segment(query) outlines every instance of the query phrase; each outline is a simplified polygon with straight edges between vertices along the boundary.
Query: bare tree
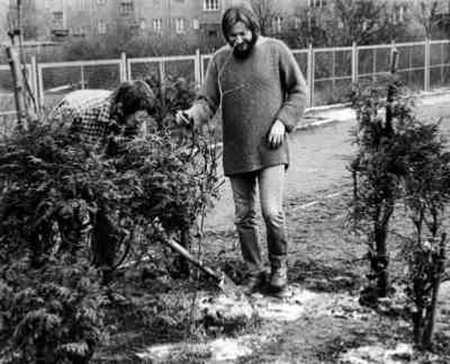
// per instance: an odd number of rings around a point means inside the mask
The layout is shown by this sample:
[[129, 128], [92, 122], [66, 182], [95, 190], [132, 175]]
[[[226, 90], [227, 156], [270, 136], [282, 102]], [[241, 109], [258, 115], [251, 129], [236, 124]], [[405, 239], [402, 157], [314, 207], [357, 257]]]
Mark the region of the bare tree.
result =
[[310, 44], [319, 47], [327, 44], [327, 37], [324, 25], [324, 23], [328, 21], [327, 15], [323, 10], [312, 7], [298, 7], [294, 13], [294, 17], [295, 21], [289, 26], [284, 29], [282, 36], [290, 45], [299, 48], [306, 48]]
[[262, 36], [263, 35], [269, 34], [272, 27], [272, 22], [274, 18], [280, 15], [280, 14], [275, 4], [276, 4], [275, 0], [251, 0], [250, 3], [253, 10], [258, 18], [261, 32]]
[[379, 19], [386, 7], [385, 1], [361, 0], [336, 0], [333, 7], [328, 12], [328, 21], [323, 23], [325, 24], [328, 41], [332, 44], [350, 45], [354, 42], [361, 44], [366, 44], [375, 38], [379, 31], [380, 27]]
[[408, 35], [407, 27], [410, 22], [410, 6], [406, 6], [404, 3], [399, 5], [395, 4], [392, 6], [386, 6], [381, 13], [379, 19], [379, 30], [378, 35], [380, 40], [384, 42], [387, 41], [391, 42], [403, 39]]
[[431, 39], [432, 32], [442, 19], [439, 16], [440, 5], [440, 1], [435, 0], [433, 1], [421, 1], [419, 4], [419, 8], [417, 12], [417, 19], [424, 29], [425, 35], [428, 39]]

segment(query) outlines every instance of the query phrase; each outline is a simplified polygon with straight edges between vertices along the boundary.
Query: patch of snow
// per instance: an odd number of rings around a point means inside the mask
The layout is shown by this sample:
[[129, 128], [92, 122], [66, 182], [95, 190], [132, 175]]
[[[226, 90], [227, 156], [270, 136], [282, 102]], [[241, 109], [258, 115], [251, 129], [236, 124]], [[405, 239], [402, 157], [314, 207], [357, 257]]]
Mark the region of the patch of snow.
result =
[[241, 357], [251, 355], [252, 351], [249, 347], [244, 344], [236, 339], [218, 339], [210, 343], [210, 347], [212, 352], [212, 358], [215, 362], [235, 360]]
[[143, 352], [135, 354], [142, 360], [146, 359], [159, 360], [166, 360], [173, 355], [182, 351], [182, 344], [160, 344], [148, 348]]
[[251, 318], [254, 312], [253, 308], [246, 297], [230, 295], [231, 296], [224, 295], [220, 295], [216, 297], [205, 297], [199, 300], [198, 307], [199, 311], [206, 316], [215, 320], [224, 321], [236, 320], [237, 319], [247, 320]]
[[294, 321], [298, 319], [302, 316], [306, 309], [301, 305], [289, 303], [270, 303], [258, 309], [258, 313], [260, 317], [267, 320], [280, 321]]
[[399, 343], [396, 348], [392, 350], [388, 350], [385, 352], [384, 359], [386, 362], [390, 362], [394, 363], [400, 361], [400, 363], [404, 361], [409, 361], [412, 359], [413, 355], [413, 348], [411, 344]]
[[295, 321], [304, 315], [306, 304], [317, 298], [318, 295], [315, 293], [296, 286], [291, 286], [288, 297], [284, 299], [278, 299], [268, 298], [263, 296], [255, 301], [255, 305], [259, 316], [263, 319], [277, 321]]
[[[214, 340], [208, 343], [201, 343], [187, 344], [183, 343], [160, 345], [156, 345], [148, 348], [144, 351], [136, 354], [139, 359], [150, 361], [153, 363], [164, 363], [171, 359], [176, 360], [178, 356], [189, 354], [195, 355], [200, 353], [204, 356], [208, 357], [207, 361], [215, 364], [232, 362], [242, 357], [247, 356], [252, 354], [251, 344], [256, 338], [247, 335], [239, 338], [222, 338]], [[258, 341], [266, 341], [265, 337], [258, 337]]]
[[342, 355], [339, 361], [340, 364], [401, 364], [407, 362], [411, 362], [413, 355], [413, 349], [411, 344], [399, 343], [395, 349], [387, 349], [381, 346], [365, 346], [353, 349], [350, 350]]
[[340, 364], [374, 364], [383, 363], [385, 351], [384, 347], [378, 346], [364, 346], [356, 349], [352, 349], [342, 355], [339, 361]]

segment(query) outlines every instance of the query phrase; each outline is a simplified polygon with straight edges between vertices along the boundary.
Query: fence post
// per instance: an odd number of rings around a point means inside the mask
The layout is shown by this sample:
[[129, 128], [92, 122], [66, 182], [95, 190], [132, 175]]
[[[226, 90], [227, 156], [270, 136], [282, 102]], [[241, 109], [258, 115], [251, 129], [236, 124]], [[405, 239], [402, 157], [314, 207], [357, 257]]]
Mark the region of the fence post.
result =
[[127, 70], [127, 57], [125, 52], [123, 52], [121, 53], [120, 72], [120, 82], [124, 82], [129, 80], [131, 79], [131, 75], [129, 74], [129, 70]]
[[81, 78], [81, 89], [85, 89], [85, 82], [84, 71], [84, 67], [82, 64], [80, 68], [81, 76], [80, 74]]
[[314, 103], [314, 67], [315, 69], [314, 62], [314, 55], [313, 44], [309, 42], [308, 51], [307, 79], [308, 89], [308, 107], [313, 107]]
[[201, 58], [200, 49], [197, 48], [195, 53], [195, 57], [194, 66], [195, 67], [194, 74], [196, 87], [199, 88], [202, 82], [201, 69]]
[[352, 81], [353, 85], [356, 85], [358, 81], [358, 52], [357, 43], [355, 42], [353, 42], [352, 47]]
[[430, 43], [430, 39], [426, 36], [425, 43], [425, 51], [424, 72], [424, 91], [429, 91], [430, 89], [430, 72], [431, 56], [430, 47], [431, 49]]
[[44, 85], [43, 74], [42, 65], [39, 65], [38, 63], [37, 68], [38, 88], [38, 96], [39, 104], [41, 109], [44, 107], [45, 99]]
[[32, 91], [36, 106], [38, 112], [41, 110], [42, 104], [39, 93], [38, 84], [38, 71], [37, 60], [35, 56], [31, 56], [30, 71], [30, 79], [31, 91]]
[[165, 61], [163, 60], [162, 59], [159, 63], [159, 81], [161, 100], [161, 105], [162, 109], [165, 109], [165, 95], [166, 89], [165, 84], [166, 86], [166, 79], [165, 81], [166, 76], [165, 71]]
[[7, 59], [10, 65], [14, 88], [14, 93], [17, 116], [18, 127], [20, 131], [23, 129], [25, 120], [27, 115], [26, 105], [25, 100], [25, 96], [24, 81], [22, 76], [21, 67], [18, 54], [16, 50], [12, 45], [6, 48]]
[[392, 42], [391, 52], [390, 59], [390, 71], [391, 75], [393, 75], [397, 72], [398, 68], [399, 58], [400, 55], [395, 43], [396, 42]]

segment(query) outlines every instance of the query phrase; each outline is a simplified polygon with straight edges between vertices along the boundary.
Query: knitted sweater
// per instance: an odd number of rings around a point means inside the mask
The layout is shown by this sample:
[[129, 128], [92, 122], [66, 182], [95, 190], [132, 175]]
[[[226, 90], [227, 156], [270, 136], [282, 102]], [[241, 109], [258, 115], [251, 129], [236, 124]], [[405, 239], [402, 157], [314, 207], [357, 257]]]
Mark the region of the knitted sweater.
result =
[[266, 167], [282, 164], [289, 165], [288, 141], [286, 137], [281, 146], [272, 150], [267, 143], [268, 132], [276, 119], [284, 123], [287, 132], [292, 131], [303, 114], [306, 102], [306, 82], [294, 57], [286, 45], [278, 40], [260, 36], [250, 55], [244, 59], [234, 57], [231, 46], [222, 47], [214, 54], [208, 66], [205, 82], [194, 107], [194, 119], [205, 121], [220, 108], [222, 109], [223, 135], [223, 162], [225, 176], [259, 170]]

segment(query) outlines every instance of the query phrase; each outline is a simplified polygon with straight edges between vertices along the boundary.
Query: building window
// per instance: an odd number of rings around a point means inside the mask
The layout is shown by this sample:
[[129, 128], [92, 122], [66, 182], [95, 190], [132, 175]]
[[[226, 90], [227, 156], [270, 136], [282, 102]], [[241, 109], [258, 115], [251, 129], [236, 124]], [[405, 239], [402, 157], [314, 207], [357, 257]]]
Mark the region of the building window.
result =
[[272, 25], [273, 31], [278, 33], [281, 32], [282, 26], [282, 18], [279, 16], [275, 16], [272, 20]]
[[119, 14], [122, 15], [129, 15], [133, 12], [134, 8], [132, 0], [121, 0], [120, 4], [119, 5]]
[[322, 8], [326, 6], [326, 0], [308, 0], [308, 6], [314, 8]]
[[89, 6], [88, 1], [90, 0], [79, 0], [78, 3], [78, 9], [84, 11], [84, 10], [88, 10]]
[[53, 12], [52, 13], [52, 29], [59, 29], [57, 30], [65, 29], [65, 22], [64, 15], [63, 11], [55, 11]]
[[141, 18], [139, 24], [140, 29], [143, 30], [147, 29], [147, 23], [145, 18]]
[[400, 22], [404, 22], [405, 21], [405, 17], [404, 15], [405, 11], [405, 7], [404, 6], [400, 6], [398, 10], [398, 18]]
[[58, 24], [62, 24], [64, 19], [63, 12], [61, 11], [55, 11], [57, 12], [53, 12], [53, 22]]
[[76, 36], [84, 36], [85, 34], [85, 29], [82, 27], [77, 27], [73, 29], [73, 35]]
[[175, 27], [176, 33], [184, 33], [185, 31], [185, 19], [183, 18], [176, 18], [175, 21]]
[[394, 24], [403, 23], [405, 20], [405, 7], [404, 5], [400, 5], [395, 7], [394, 7], [392, 15], [393, 21]]
[[204, 0], [203, 5], [204, 5], [203, 8], [205, 11], [214, 11], [219, 10], [219, 0]]
[[98, 25], [98, 33], [101, 34], [106, 34], [107, 30], [106, 22], [103, 20], [99, 20]]
[[368, 28], [368, 22], [367, 20], [363, 20], [362, 25], [362, 31], [366, 31]]
[[157, 19], [153, 19], [153, 30], [158, 33], [162, 31], [162, 19], [160, 18], [155, 18]]
[[192, 21], [192, 25], [193, 29], [198, 30], [200, 27], [199, 20], [195, 18]]

